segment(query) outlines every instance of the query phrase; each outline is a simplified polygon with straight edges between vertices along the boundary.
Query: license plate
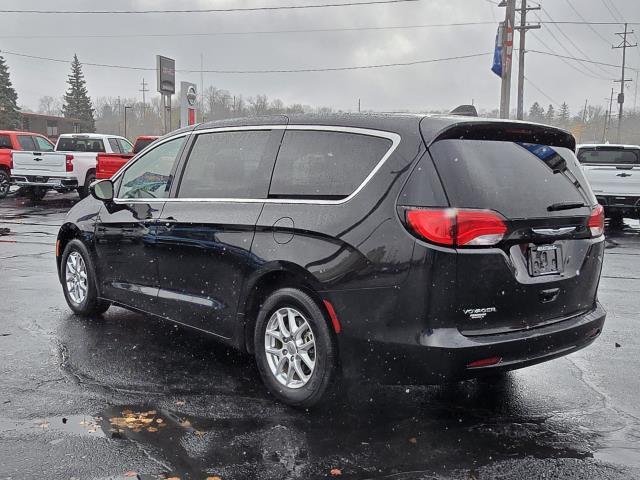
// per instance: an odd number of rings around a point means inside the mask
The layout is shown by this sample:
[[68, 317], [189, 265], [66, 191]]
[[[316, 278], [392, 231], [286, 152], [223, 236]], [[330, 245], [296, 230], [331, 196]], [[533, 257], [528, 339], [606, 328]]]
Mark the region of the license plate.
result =
[[37, 176], [35, 178], [35, 182], [38, 183], [47, 183], [48, 179], [47, 177]]
[[529, 271], [532, 276], [540, 276], [560, 273], [562, 270], [562, 254], [560, 246], [556, 245], [530, 245], [528, 259], [529, 267]]

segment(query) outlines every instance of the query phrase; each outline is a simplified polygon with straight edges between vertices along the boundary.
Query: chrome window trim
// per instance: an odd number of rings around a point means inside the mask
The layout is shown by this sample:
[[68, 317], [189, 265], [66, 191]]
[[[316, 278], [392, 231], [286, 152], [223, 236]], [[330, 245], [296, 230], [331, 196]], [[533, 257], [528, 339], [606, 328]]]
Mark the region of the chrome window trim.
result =
[[[326, 131], [357, 134], [389, 139], [393, 142], [387, 151], [359, 186], [347, 197], [337, 200], [293, 199], [282, 199], [232, 198], [170, 198], [148, 199], [124, 199], [114, 198], [114, 203], [121, 204], [169, 202], [229, 203], [256, 203], [338, 205], [346, 203], [355, 197], [371, 180], [397, 148], [401, 140], [401, 136], [396, 133], [385, 131], [365, 128], [325, 125], [289, 125], [279, 124], [277, 125], [258, 125], [222, 127], [186, 132], [166, 139], [154, 146], [154, 148], [166, 142], [182, 136], [222, 132], [264, 130]], [[132, 163], [129, 162], [113, 175], [112, 180], [116, 181]], [[144, 149], [139, 155], [146, 151]]]

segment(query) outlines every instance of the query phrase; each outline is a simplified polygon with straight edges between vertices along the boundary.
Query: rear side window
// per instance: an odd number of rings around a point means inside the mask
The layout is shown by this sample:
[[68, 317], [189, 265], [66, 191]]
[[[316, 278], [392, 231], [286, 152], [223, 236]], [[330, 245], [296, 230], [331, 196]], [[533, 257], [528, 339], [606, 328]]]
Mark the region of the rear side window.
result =
[[341, 199], [350, 195], [359, 187], [392, 146], [391, 140], [374, 136], [330, 131], [286, 131], [278, 156], [269, 193], [270, 198], [283, 198]]
[[0, 149], [12, 149], [12, 143], [10, 137], [7, 135], [0, 135]]
[[18, 135], [17, 138], [22, 150], [32, 151], [36, 150], [36, 146], [32, 136], [22, 135]]
[[102, 139], [72, 138], [65, 137], [59, 139], [56, 150], [58, 151], [79, 152], [87, 152], [104, 153], [105, 151], [104, 144]]
[[117, 140], [118, 139], [113, 138], [109, 138], [108, 140], [111, 148], [114, 153], [122, 153], [122, 151], [120, 145]]
[[[596, 201], [572, 151], [567, 148], [524, 143], [477, 140], [440, 140], [429, 148], [452, 207], [487, 209], [492, 209], [511, 219], [545, 217], [549, 215], [548, 207], [553, 204], [567, 202], [594, 205]], [[563, 215], [580, 214], [580, 210], [569, 210], [558, 213]]]
[[41, 151], [50, 152], [54, 150], [54, 148], [52, 144], [46, 139], [42, 137], [38, 136], [34, 136], [33, 138], [35, 142], [36, 146], [36, 150]]
[[604, 148], [580, 148], [578, 155], [578, 159], [581, 163], [588, 164], [639, 164], [639, 150], [608, 148]]
[[259, 131], [239, 131], [198, 134], [189, 156], [181, 182], [178, 196], [184, 198], [265, 198], [273, 161], [272, 149], [268, 148], [271, 135], [271, 130], [261, 130]]

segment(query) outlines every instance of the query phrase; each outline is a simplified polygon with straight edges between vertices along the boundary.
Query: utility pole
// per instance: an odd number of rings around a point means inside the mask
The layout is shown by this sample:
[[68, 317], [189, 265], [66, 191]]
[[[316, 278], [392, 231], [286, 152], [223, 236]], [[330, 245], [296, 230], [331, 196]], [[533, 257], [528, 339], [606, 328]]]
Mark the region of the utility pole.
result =
[[527, 0], [521, 0], [521, 5], [519, 10], [520, 16], [520, 25], [513, 28], [519, 31], [519, 58], [517, 94], [517, 119], [521, 121], [524, 117], [524, 86], [525, 58], [526, 48], [525, 44], [526, 36], [526, 32], [531, 29], [537, 29], [541, 28], [541, 24], [532, 25], [528, 25], [526, 21], [527, 12], [541, 9], [540, 5], [533, 7], [527, 7]]
[[626, 82], [630, 82], [633, 80], [625, 78], [626, 54], [626, 49], [629, 48], [637, 47], [637, 44], [632, 44], [627, 41], [627, 36], [634, 34], [634, 30], [628, 31], [628, 24], [624, 23], [624, 32], [618, 32], [616, 33], [622, 40], [620, 44], [616, 46], [612, 46], [613, 49], [622, 49], [623, 53], [622, 58], [621, 78], [618, 82], [620, 83], [620, 92], [618, 96], [619, 112], [618, 121], [617, 142], [621, 143], [621, 134], [623, 113], [624, 97], [624, 86]]
[[603, 137], [602, 141], [603, 143], [607, 141], [607, 131], [609, 126], [611, 122], [612, 109], [614, 90], [614, 88], [611, 88], [611, 93], [609, 98], [605, 98], [609, 103], [608, 110], [605, 111], [605, 116], [603, 133]]
[[500, 109], [500, 118], [509, 118], [511, 85], [511, 72], [513, 41], [513, 28], [515, 20], [515, 0], [502, 0], [499, 6], [506, 6], [505, 18], [503, 32], [502, 45], [503, 49], [502, 68], [501, 96]]
[[361, 111], [361, 100], [362, 99], [358, 98], [358, 113], [362, 112]]
[[149, 90], [147, 87], [148, 83], [146, 83], [144, 78], [142, 78], [141, 86], [142, 88], [138, 91], [142, 92], [142, 118], [144, 122], [146, 111], [146, 94]]
[[200, 82], [200, 97], [201, 103], [200, 107], [201, 113], [201, 119], [203, 123], [204, 121], [204, 114], [205, 116], [204, 107], [204, 76], [203, 57], [203, 53], [201, 53], [200, 56], [201, 61]]

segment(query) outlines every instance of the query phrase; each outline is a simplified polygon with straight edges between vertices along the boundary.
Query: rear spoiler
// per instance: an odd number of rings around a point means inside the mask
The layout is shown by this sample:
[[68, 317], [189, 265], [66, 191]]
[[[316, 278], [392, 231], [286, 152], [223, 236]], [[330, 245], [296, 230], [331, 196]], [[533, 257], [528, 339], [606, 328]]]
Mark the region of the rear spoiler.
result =
[[543, 125], [520, 122], [498, 121], [478, 121], [454, 123], [440, 131], [428, 144], [431, 144], [439, 140], [450, 139], [483, 140], [505, 141], [538, 144], [567, 148], [575, 152], [576, 140], [570, 132], [557, 128]]

